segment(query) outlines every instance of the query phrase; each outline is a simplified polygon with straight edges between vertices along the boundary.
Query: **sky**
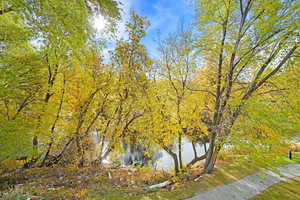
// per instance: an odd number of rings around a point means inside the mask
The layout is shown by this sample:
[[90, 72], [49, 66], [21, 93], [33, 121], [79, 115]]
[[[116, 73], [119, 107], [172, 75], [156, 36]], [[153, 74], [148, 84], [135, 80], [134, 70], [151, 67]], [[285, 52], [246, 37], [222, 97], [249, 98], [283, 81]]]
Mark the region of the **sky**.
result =
[[[188, 23], [192, 23], [194, 19], [194, 9], [191, 4], [191, 0], [120, 0], [121, 4], [122, 14], [122, 20], [119, 25], [119, 35], [125, 37], [126, 37], [125, 28], [125, 23], [129, 20], [130, 16], [130, 11], [133, 10], [139, 15], [146, 18], [151, 24], [148, 29], [146, 37], [141, 41], [147, 48], [149, 55], [155, 57], [157, 53], [155, 41], [154, 40], [157, 36], [159, 31], [162, 37], [166, 35], [175, 31], [181, 22]], [[94, 26], [100, 31], [105, 29], [105, 19], [99, 15], [94, 22]]]

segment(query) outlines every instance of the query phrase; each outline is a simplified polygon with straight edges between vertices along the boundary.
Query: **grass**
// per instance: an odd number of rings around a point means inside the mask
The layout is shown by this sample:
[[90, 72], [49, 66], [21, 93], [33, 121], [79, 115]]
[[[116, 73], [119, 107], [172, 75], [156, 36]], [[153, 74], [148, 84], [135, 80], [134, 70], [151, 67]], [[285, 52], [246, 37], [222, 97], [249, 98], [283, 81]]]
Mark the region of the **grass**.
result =
[[[250, 168], [244, 165], [235, 164], [229, 163], [221, 163], [216, 169], [213, 174], [207, 174], [202, 176], [200, 180], [196, 182], [192, 180], [180, 182], [172, 189], [161, 189], [151, 193], [143, 193], [143, 191], [139, 192], [143, 194], [135, 194], [130, 192], [123, 189], [108, 188], [107, 193], [101, 195], [95, 191], [91, 191], [90, 195], [88, 199], [103, 200], [158, 200], [156, 199], [166, 200], [171, 199], [169, 200], [184, 199], [193, 196], [198, 193], [204, 192], [214, 187], [230, 183], [240, 179], [259, 170], [259, 168], [253, 167]], [[279, 165], [282, 166], [293, 163], [300, 163], [300, 154], [294, 156], [293, 161], [289, 160], [286, 156], [283, 160]], [[280, 200], [286, 199], [284, 195], [287, 194], [282, 190], [283, 197], [277, 199]], [[266, 194], [265, 200], [270, 199], [271, 195]], [[291, 186], [298, 180], [288, 182]], [[299, 200], [300, 198], [298, 194], [298, 198], [295, 199]], [[300, 189], [296, 187], [299, 191]]]
[[[122, 189], [117, 190], [112, 188], [108, 189], [108, 192], [104, 194], [100, 194], [97, 190], [92, 191], [87, 199], [104, 200], [153, 200], [182, 199], [186, 198], [191, 197], [196, 194], [207, 190], [216, 186], [226, 184], [237, 180], [254, 172], [258, 170], [253, 168], [251, 169], [243, 167], [238, 166], [234, 164], [226, 164], [228, 165], [218, 167], [213, 174], [206, 174], [201, 177], [198, 181], [190, 180], [186, 180], [175, 184], [175, 187], [166, 189], [166, 188], [162, 189], [152, 192], [141, 191], [140, 190], [141, 194], [134, 194]], [[188, 174], [185, 175], [188, 176]]]
[[[299, 177], [283, 182], [276, 184], [263, 192], [252, 199], [253, 200], [299, 200], [300, 198], [300, 177]], [[293, 160], [294, 163], [299, 163], [300, 165], [300, 154], [298, 153], [294, 155]]]
[[[214, 173], [204, 175], [196, 182], [193, 180], [200, 171], [198, 167], [187, 172], [177, 179], [175, 185], [167, 189], [162, 189], [151, 192], [145, 189], [147, 186], [167, 180], [172, 177], [164, 174], [153, 174], [153, 172], [140, 171], [132, 172], [128, 175], [128, 171], [123, 172], [119, 170], [111, 172], [114, 178], [113, 180], [109, 180], [105, 171], [98, 169], [86, 169], [84, 172], [77, 169], [53, 168], [55, 169], [33, 169], [25, 172], [19, 175], [14, 174], [9, 177], [15, 180], [24, 180], [21, 182], [16, 182], [14, 190], [6, 192], [5, 200], [19, 199], [21, 200], [34, 196], [38, 197], [33, 199], [70, 199], [74, 198], [78, 199], [97, 200], [137, 200], [142, 199], [146, 200], [167, 199], [182, 199], [216, 186], [228, 183], [239, 179], [257, 170], [245, 168], [222, 161], [217, 167]], [[65, 179], [59, 180], [59, 174], [64, 174]], [[78, 179], [79, 173], [81, 177]], [[136, 183], [129, 183], [133, 181]]]
[[237, 180], [255, 171], [254, 169], [240, 168], [239, 169], [233, 166], [229, 166], [222, 169], [216, 169], [215, 174], [209, 175], [205, 175], [202, 179], [197, 182], [191, 182], [178, 187], [172, 191], [163, 190], [159, 192], [149, 195], [150, 199], [182, 199], [194, 196], [195, 194], [203, 192], [209, 189], [217, 186], [220, 185], [226, 184]]
[[297, 177], [297, 178], [289, 180], [288, 181], [279, 183], [271, 187], [259, 195], [258, 195], [254, 198], [251, 200], [299, 200], [300, 198], [300, 177]]
[[[184, 173], [181, 177], [174, 179], [176, 182], [172, 187], [160, 189], [155, 191], [149, 191], [145, 189], [147, 186], [171, 179], [170, 175], [138, 169], [133, 171], [119, 169], [85, 168], [87, 169], [67, 168], [56, 168], [34, 169], [23, 172], [19, 175], [13, 174], [9, 177], [5, 177], [0, 178], [0, 185], [6, 182], [8, 178], [12, 178], [11, 182], [16, 182], [13, 190], [4, 191], [9, 194], [2, 198], [5, 200], [23, 200], [30, 196], [34, 200], [67, 199], [102, 200], [154, 200], [183, 199], [208, 190], [219, 185], [227, 184], [240, 179], [259, 170], [259, 167], [249, 167], [227, 160], [225, 161], [219, 161], [213, 174], [206, 174], [201, 176], [198, 181], [194, 181], [195, 177], [200, 172], [200, 168], [194, 168]], [[300, 189], [299, 178], [285, 183], [281, 183], [271, 188], [254, 199], [273, 199], [289, 199], [285, 195], [294, 200], [300, 194], [295, 192]], [[279, 164], [280, 166], [291, 163], [300, 163], [300, 155], [297, 155], [293, 161], [286, 158], [283, 162]], [[108, 171], [112, 174], [113, 179], [108, 179]], [[0, 200], [2, 190], [0, 186]], [[63, 173], [63, 179], [60, 178]]]

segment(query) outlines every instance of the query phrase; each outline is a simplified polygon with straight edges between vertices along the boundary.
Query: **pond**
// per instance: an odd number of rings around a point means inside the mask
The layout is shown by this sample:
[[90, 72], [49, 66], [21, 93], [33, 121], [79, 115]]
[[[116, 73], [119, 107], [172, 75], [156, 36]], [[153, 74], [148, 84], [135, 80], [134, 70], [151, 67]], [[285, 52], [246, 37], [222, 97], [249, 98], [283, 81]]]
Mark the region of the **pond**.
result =
[[[115, 158], [113, 158], [109, 156], [104, 160], [103, 159], [103, 163], [110, 164], [116, 161], [117, 160], [121, 163], [121, 167], [124, 167], [132, 164], [135, 162], [140, 162], [147, 165], [150, 159], [146, 160], [145, 160], [143, 147], [141, 146], [133, 151], [126, 145], [124, 145], [125, 153], [117, 155], [118, 156], [112, 156]], [[172, 158], [166, 151], [162, 150], [157, 150], [159, 151], [152, 152], [152, 157], [151, 159], [153, 168], [159, 170], [166, 170], [164, 171], [170, 170], [174, 168], [174, 163]], [[188, 163], [192, 160], [194, 159], [194, 153], [193, 149], [192, 142], [187, 139], [188, 138], [183, 138], [182, 143], [182, 154], [183, 164], [187, 164]], [[195, 145], [198, 157], [204, 154], [205, 153], [204, 146], [203, 144], [196, 143]], [[93, 134], [94, 141], [96, 145], [99, 145], [99, 136], [95, 134]], [[178, 154], [178, 144], [174, 143], [172, 150]], [[209, 144], [207, 143], [206, 145], [208, 149]]]
[[[162, 150], [161, 150], [157, 153], [161, 154], [160, 158], [155, 162], [153, 166], [155, 169], [162, 170], [169, 170], [174, 168], [174, 163], [172, 158], [166, 151]], [[188, 163], [192, 160], [194, 159], [194, 153], [192, 145], [192, 142], [185, 138], [182, 141], [182, 156], [183, 164], [187, 164]], [[197, 155], [200, 156], [204, 154], [205, 154], [204, 145], [202, 144], [198, 144], [197, 142], [196, 147]], [[176, 143], [174, 146], [174, 152], [178, 153], [178, 146]], [[208, 147], [209, 145], [207, 144], [206, 146]]]

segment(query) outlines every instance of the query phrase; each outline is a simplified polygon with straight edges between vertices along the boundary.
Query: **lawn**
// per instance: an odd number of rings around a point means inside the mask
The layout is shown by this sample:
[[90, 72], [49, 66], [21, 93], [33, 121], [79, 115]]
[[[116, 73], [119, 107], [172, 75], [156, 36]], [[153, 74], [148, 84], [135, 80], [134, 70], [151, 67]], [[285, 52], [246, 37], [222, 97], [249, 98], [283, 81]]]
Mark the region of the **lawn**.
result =
[[[129, 175], [125, 172], [115, 171], [111, 172], [113, 175], [113, 180], [108, 180], [106, 172], [96, 169], [89, 171], [91, 169], [82, 169], [78, 171], [75, 169], [35, 169], [27, 171], [26, 174], [22, 174], [17, 177], [10, 177], [16, 180], [10, 180], [10, 182], [17, 182], [12, 191], [4, 191], [10, 193], [3, 198], [6, 200], [19, 199], [19, 200], [34, 196], [32, 199], [68, 199], [72, 198], [81, 199], [110, 200], [130, 200], [147, 199], [151, 200], [162, 199], [180, 199], [190, 197], [197, 193], [207, 190], [216, 186], [232, 182], [256, 171], [257, 169], [242, 168], [236, 164], [232, 164], [228, 162], [222, 161], [218, 165], [213, 174], [205, 174], [196, 181], [194, 180], [200, 169], [196, 168], [187, 172], [178, 178], [173, 178], [176, 183], [171, 187], [153, 191], [144, 189], [149, 185], [172, 178], [166, 175], [158, 174], [154, 176], [150, 173], [148, 178], [144, 177], [149, 173], [136, 171]], [[58, 174], [64, 174], [64, 179], [60, 178]], [[4, 188], [5, 180], [2, 180], [2, 186]], [[129, 180], [136, 182], [131, 184]], [[21, 181], [21, 176], [25, 181]], [[80, 176], [80, 181], [77, 177]], [[141, 180], [143, 177], [145, 180]]]
[[[254, 198], [251, 200], [299, 200], [300, 198], [300, 177], [297, 177], [297, 178], [289, 180], [288, 181], [279, 183], [271, 187], [259, 195], [258, 195]], [[293, 161], [296, 163], [300, 163], [300, 154], [298, 153], [294, 155]]]
[[[154, 191], [150, 191], [144, 188], [150, 185], [170, 179], [170, 175], [144, 171], [142, 169], [135, 171], [109, 170], [113, 177], [111, 180], [107, 175], [108, 172], [103, 169], [68, 169], [64, 168], [58, 169], [49, 169], [51, 168], [30, 170], [20, 176], [25, 181], [21, 183], [17, 176], [11, 177], [19, 180], [14, 189], [2, 199], [8, 200], [25, 199], [28, 197], [36, 197], [32, 200], [43, 199], [70, 199], [99, 200], [153, 200], [182, 199], [194, 196], [195, 194], [203, 192], [220, 185], [227, 184], [242, 178], [259, 170], [259, 167], [248, 167], [234, 162], [228, 161], [219, 161], [213, 174], [207, 174], [203, 175], [195, 182], [196, 175], [200, 172], [200, 168], [196, 168], [184, 173], [181, 177], [173, 178], [176, 183], [172, 186]], [[300, 183], [300, 178], [276, 185], [254, 199], [295, 199], [299, 199]], [[300, 157], [299, 155], [292, 161], [286, 159], [281, 165], [292, 163], [300, 163]], [[63, 174], [63, 180], [60, 174]]]
[[279, 183], [271, 187], [259, 195], [258, 195], [254, 198], [251, 200], [299, 200], [300, 198], [300, 177], [297, 177], [297, 178], [289, 180], [288, 181]]

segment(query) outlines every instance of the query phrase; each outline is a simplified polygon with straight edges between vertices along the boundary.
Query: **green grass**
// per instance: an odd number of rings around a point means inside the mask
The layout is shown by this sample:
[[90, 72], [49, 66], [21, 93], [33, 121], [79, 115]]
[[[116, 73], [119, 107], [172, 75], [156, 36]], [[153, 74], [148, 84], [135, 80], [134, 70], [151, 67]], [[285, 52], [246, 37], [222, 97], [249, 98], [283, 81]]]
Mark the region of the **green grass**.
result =
[[282, 182], [275, 185], [271, 187], [259, 195], [258, 195], [254, 198], [251, 200], [299, 200], [300, 198], [300, 177], [297, 178], [293, 179], [292, 179], [285, 182]]
[[[23, 186], [21, 192], [15, 192], [5, 198], [5, 200], [13, 200], [17, 199], [21, 200], [25, 197], [18, 194], [28, 194], [37, 195], [41, 197], [47, 197], [50, 199], [65, 199], [66, 195], [72, 196], [83, 191], [84, 194], [78, 199], [91, 200], [166, 200], [171, 199], [173, 200], [191, 197], [198, 193], [204, 192], [217, 186], [230, 183], [240, 179], [259, 170], [259, 167], [250, 167], [245, 164], [242, 165], [235, 162], [229, 162], [227, 161], [215, 169], [214, 174], [205, 174], [197, 181], [191, 180], [187, 180], [184, 178], [191, 177], [187, 174], [181, 178], [185, 181], [178, 181], [173, 188], [166, 189], [166, 188], [150, 192], [144, 189], [144, 185], [133, 185], [129, 187], [123, 187], [119, 188], [108, 183], [102, 176], [97, 179], [92, 176], [91, 183], [90, 185], [86, 185], [78, 188], [71, 186], [61, 188], [61, 187], [54, 191], [48, 191], [46, 188], [38, 186], [44, 182], [50, 182], [46, 177], [38, 181], [27, 183]], [[256, 200], [261, 199], [300, 199], [299, 195], [300, 187], [300, 178], [276, 185], [255, 198]], [[300, 163], [300, 154], [294, 156], [293, 162], [286, 157], [277, 165], [281, 166], [292, 163]], [[55, 198], [53, 196], [54, 192], [56, 194]]]
[[[288, 181], [279, 183], [271, 187], [259, 195], [252, 199], [255, 200], [299, 200], [300, 198], [300, 177], [297, 177], [297, 178], [289, 180]], [[293, 155], [293, 161], [291, 161], [289, 162], [295, 163], [299, 163], [300, 165], [300, 154], [298, 153], [297, 153]]]
[[[174, 190], [162, 189], [156, 191], [151, 193], [137, 194], [133, 194], [128, 191], [120, 189], [116, 189], [112, 188], [108, 189], [106, 193], [101, 195], [97, 194], [97, 191], [92, 191], [88, 199], [103, 200], [155, 200], [159, 199], [164, 200], [172, 199], [173, 200], [182, 199], [194, 196], [198, 193], [204, 192], [208, 190], [217, 186], [230, 183], [240, 179], [259, 170], [259, 168], [252, 167], [250, 168], [245, 165], [233, 164], [229, 164], [221, 168], [217, 168], [213, 174], [209, 175], [204, 175], [200, 180], [196, 182], [192, 181], [186, 182], [180, 185], [177, 185]], [[293, 163], [300, 163], [300, 153], [294, 156], [292, 161], [287, 158], [289, 157], [284, 157], [281, 163], [277, 163], [281, 166]], [[270, 195], [266, 194], [266, 196], [262, 199], [269, 199]], [[285, 196], [281, 196], [284, 198], [278, 198], [281, 200], [286, 200]], [[297, 181], [292, 181], [288, 184], [293, 184]], [[300, 191], [300, 187], [296, 189]], [[281, 193], [285, 193], [284, 189]], [[299, 194], [298, 199], [294, 199], [300, 200]], [[299, 187], [300, 182], [297, 186]]]
[[252, 169], [246, 168], [231, 164], [232, 165], [228, 165], [221, 169], [220, 168], [216, 169], [214, 173], [212, 174], [203, 175], [203, 176], [199, 181], [195, 182], [193, 180], [176, 185], [175, 189], [171, 190], [165, 189], [161, 189], [154, 192], [149, 193], [141, 192], [143, 194], [133, 194], [129, 191], [118, 189], [107, 189], [107, 192], [104, 194], [99, 194], [96, 189], [91, 193], [87, 199], [104, 200], [154, 200], [181, 199], [191, 197], [196, 194], [207, 190], [216, 186], [226, 184], [237, 180], [241, 178], [257, 171], [257, 169]]

